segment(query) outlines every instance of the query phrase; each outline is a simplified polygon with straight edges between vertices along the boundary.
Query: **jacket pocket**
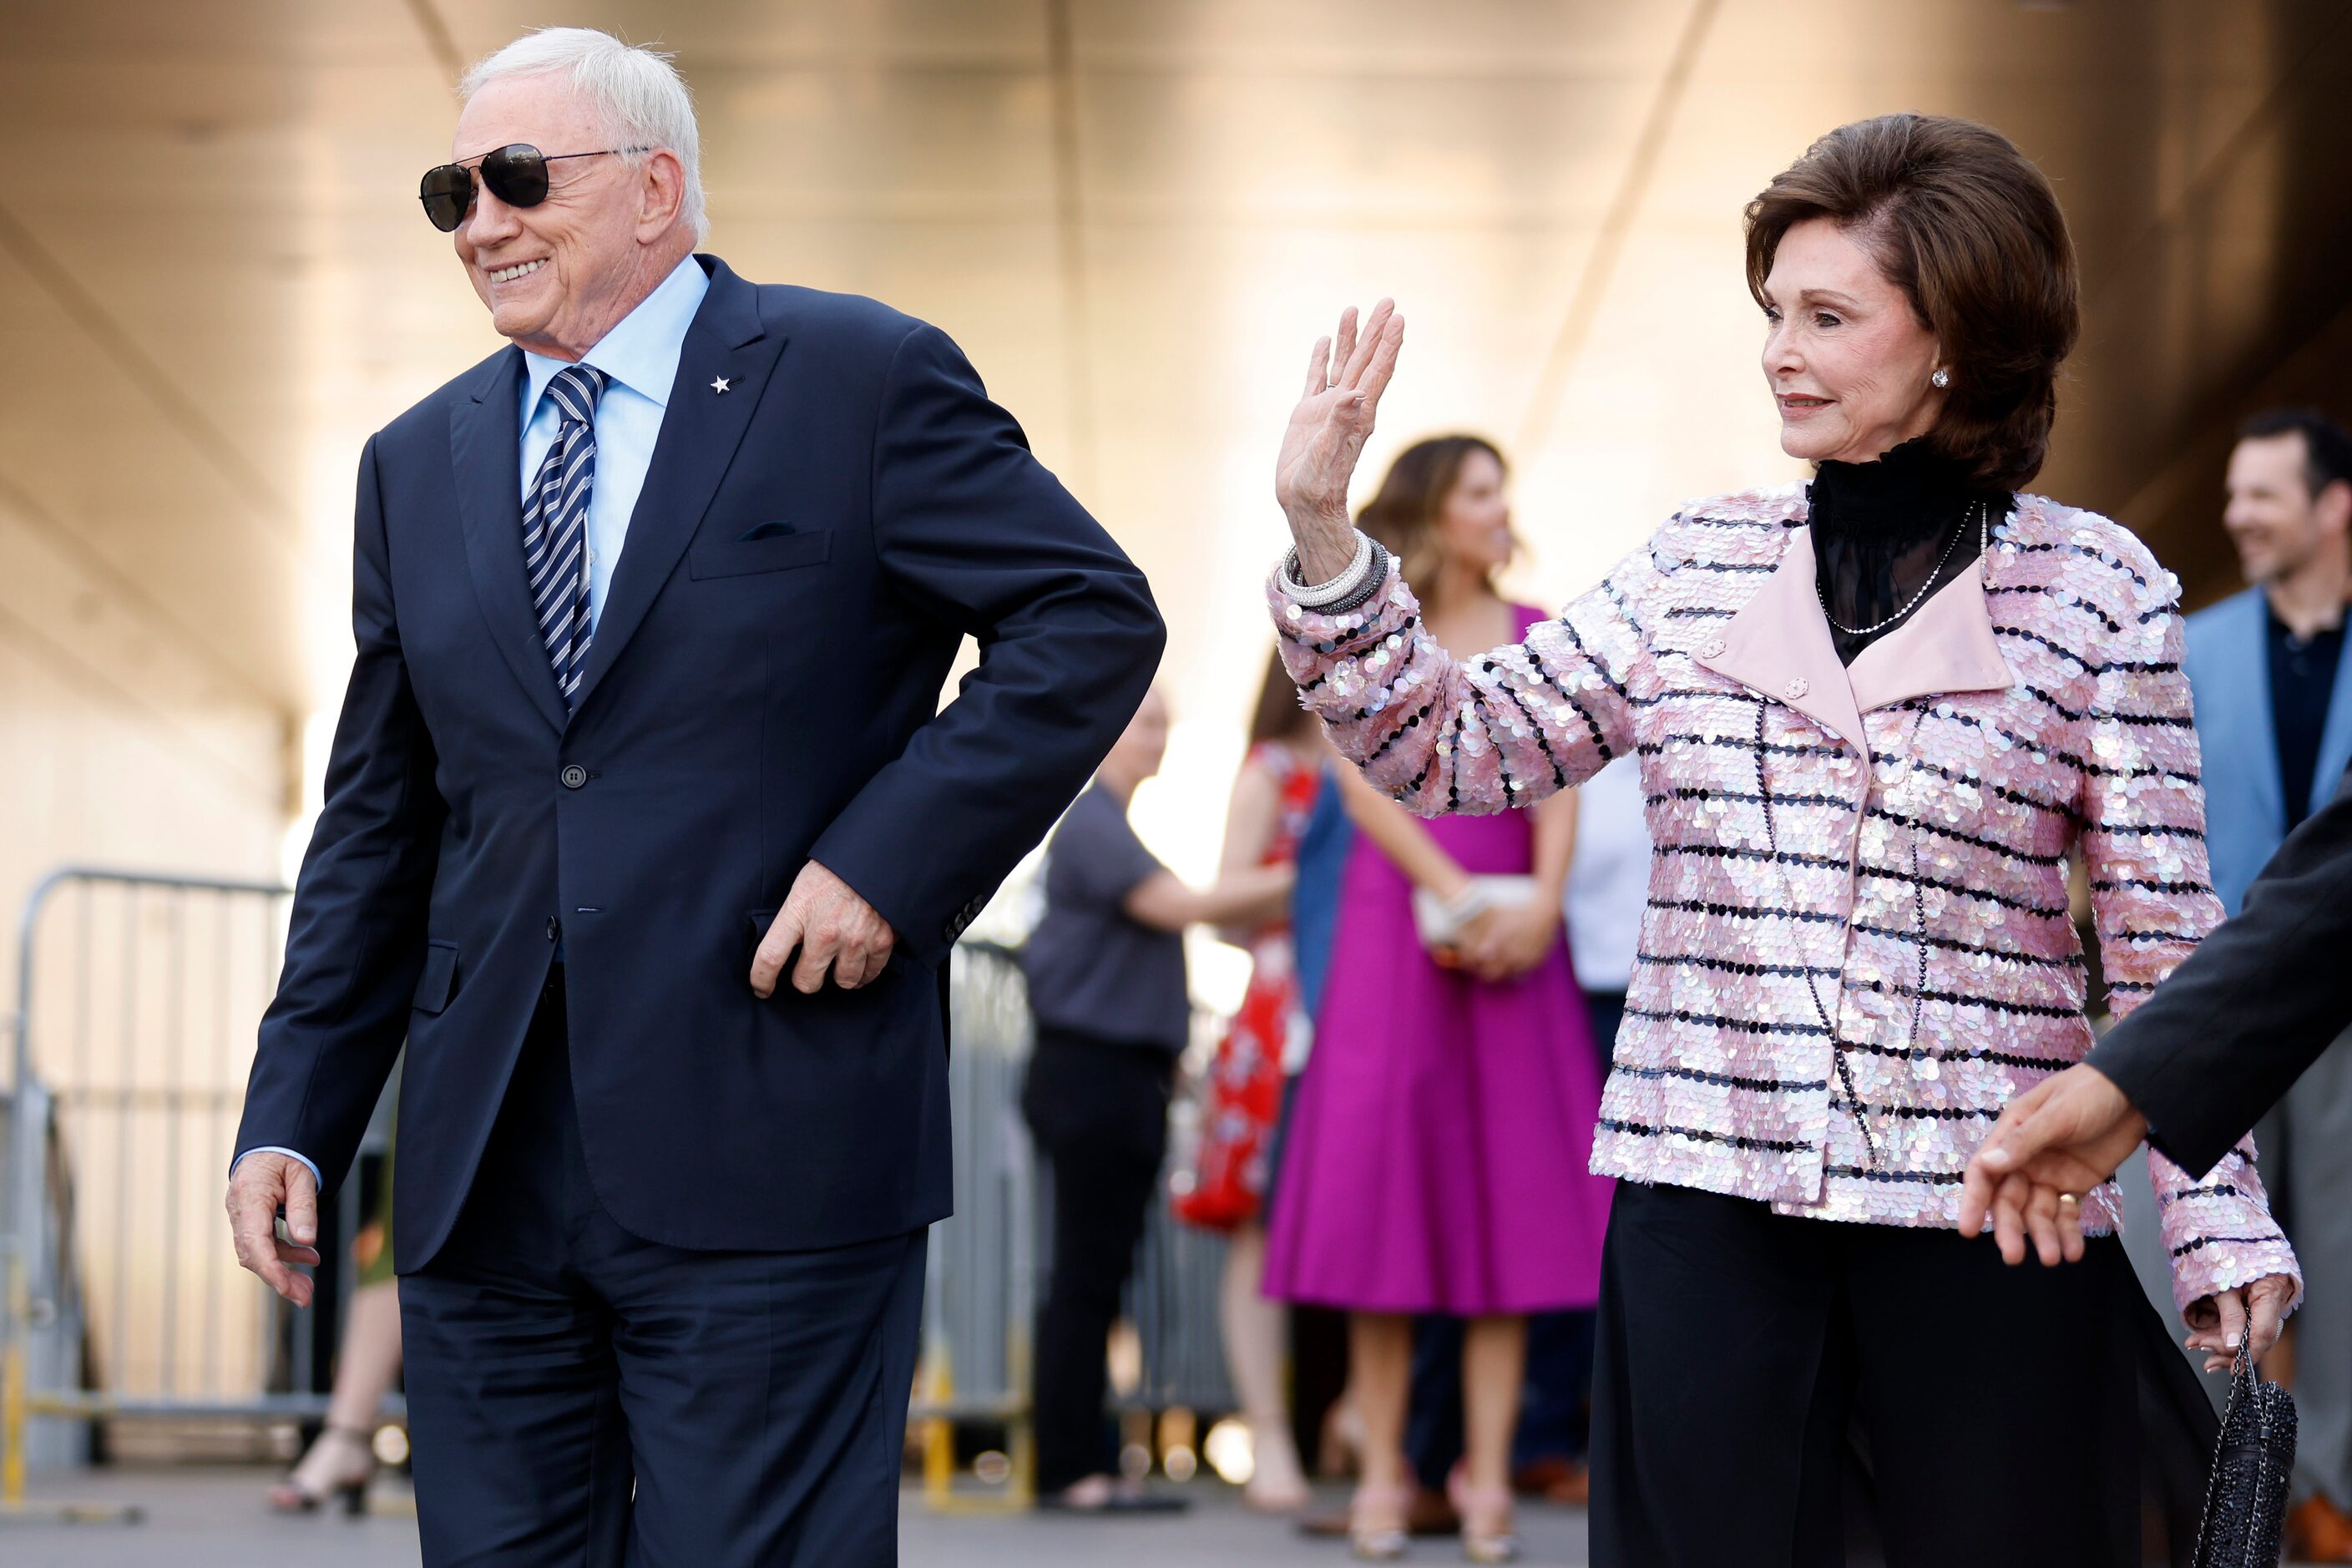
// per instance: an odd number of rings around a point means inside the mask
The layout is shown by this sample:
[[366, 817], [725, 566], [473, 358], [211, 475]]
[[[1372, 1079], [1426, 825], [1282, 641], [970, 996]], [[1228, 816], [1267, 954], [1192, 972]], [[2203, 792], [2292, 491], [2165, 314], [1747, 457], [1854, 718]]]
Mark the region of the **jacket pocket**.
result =
[[774, 532], [761, 536], [697, 543], [688, 550], [689, 576], [698, 580], [775, 572], [820, 564], [829, 560], [832, 530]]
[[455, 992], [459, 949], [456, 943], [443, 942], [428, 942], [424, 967], [413, 998], [413, 1005], [416, 1010], [436, 1015], [443, 1011]]

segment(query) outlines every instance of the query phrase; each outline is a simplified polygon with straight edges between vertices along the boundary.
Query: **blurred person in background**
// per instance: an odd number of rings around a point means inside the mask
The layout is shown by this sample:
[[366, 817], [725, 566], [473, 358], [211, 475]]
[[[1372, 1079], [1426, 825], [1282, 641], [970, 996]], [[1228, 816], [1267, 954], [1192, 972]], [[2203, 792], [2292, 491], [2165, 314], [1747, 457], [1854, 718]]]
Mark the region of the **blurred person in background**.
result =
[[[2287, 836], [2328, 797], [2352, 759], [2352, 679], [2344, 679], [2346, 603], [2352, 591], [2352, 436], [2317, 409], [2288, 408], [2263, 412], [2244, 422], [2228, 464], [2223, 521], [2250, 587], [2188, 618], [2185, 668], [2195, 699], [2214, 888], [2231, 918], [2240, 912], [2248, 886]], [[2352, 1047], [2339, 1043], [2313, 1066], [2254, 1132], [2262, 1169], [2280, 1221], [2305, 1265], [2307, 1295], [2293, 1333], [2293, 1377], [2299, 1414], [2295, 1504], [2289, 1529], [2297, 1554], [2311, 1562], [2352, 1563]]]
[[1038, 1507], [1053, 1511], [1171, 1511], [1183, 1501], [1121, 1482], [1105, 1408], [1108, 1341], [1159, 1184], [1175, 1063], [1190, 1039], [1191, 1014], [1182, 933], [1190, 924], [1255, 927], [1278, 920], [1286, 910], [1294, 874], [1287, 862], [1229, 868], [1210, 889], [1192, 889], [1151, 854], [1130, 827], [1127, 814], [1136, 788], [1159, 772], [1169, 739], [1169, 706], [1155, 688], [1051, 837], [1045, 874], [1045, 910], [1021, 953], [1037, 1037], [1020, 1100], [1024, 1119], [1052, 1173], [1052, 1273], [1035, 1319], [1034, 1406]]
[[[1349, 1521], [1356, 1554], [1375, 1561], [1401, 1556], [1416, 1490], [1405, 1447], [1415, 1315], [1442, 1314], [1469, 1321], [1461, 1349], [1465, 1459], [1448, 1479], [1466, 1552], [1475, 1561], [1506, 1561], [1514, 1552], [1510, 1478], [1528, 1312], [1592, 1304], [1610, 1184], [1587, 1174], [1600, 1073], [1561, 935], [1561, 900], [1575, 835], [1574, 799], [1565, 795], [1529, 814], [1420, 823], [1348, 769], [1340, 784], [1357, 835], [1346, 869], [1334, 947], [1271, 1220], [1265, 1286], [1276, 1297], [1350, 1310], [1349, 1394], [1361, 1432], [1361, 1474]], [[1520, 637], [1541, 613], [1503, 600], [1492, 583], [1515, 552], [1501, 454], [1486, 440], [1461, 435], [1419, 442], [1399, 456], [1362, 517], [1363, 529], [1411, 561], [1430, 590], [1429, 635], [1445, 646], [1475, 649]]]
[[[1905, 114], [1851, 123], [1821, 139], [1748, 205], [1746, 266], [1784, 452], [1817, 465], [1812, 483], [1694, 501], [1558, 616], [1492, 652], [1458, 658], [1423, 615], [1423, 571], [1349, 525], [1346, 489], [1404, 336], [1389, 301], [1316, 345], [1276, 471], [1296, 547], [1267, 589], [1286, 665], [1371, 787], [1432, 818], [1535, 805], [1628, 756], [1660, 805], [1641, 952], [1605, 1095], [1594, 1165], [1622, 1178], [1609, 1225], [1593, 1409], [1591, 1549], [1594, 1564], [1842, 1563], [1848, 1429], [1868, 1446], [1875, 1521], [1889, 1560], [1925, 1568], [2139, 1563], [2139, 1376], [2152, 1354], [2185, 1374], [2113, 1235], [2116, 1194], [2105, 1188], [2033, 1218], [2042, 1260], [2086, 1252], [2084, 1268], [2008, 1269], [2000, 1250], [1955, 1235], [1960, 1168], [2004, 1104], [2091, 1050], [2082, 953], [2066, 910], [2067, 856], [2087, 861], [2114, 1009], [2129, 1013], [2221, 917], [2209, 884], [2176, 584], [2125, 529], [2019, 489], [2040, 469], [2080, 313], [2072, 246], [2049, 182], [2000, 134], [1964, 121]], [[2267, 1345], [2300, 1285], [2244, 1145], [2200, 1174], [2151, 1160], [2180, 1306], [2196, 1348], [2221, 1354], [2238, 1332]]]
[[[1287, 901], [1276, 918], [1255, 927], [1228, 928], [1221, 933], [1252, 956], [1251, 978], [1202, 1085], [1199, 1141], [1191, 1184], [1174, 1202], [1178, 1218], [1225, 1235], [1227, 1245], [1220, 1300], [1223, 1350], [1252, 1437], [1253, 1467], [1244, 1495], [1253, 1507], [1281, 1513], [1304, 1506], [1309, 1494], [1290, 1426], [1284, 1384], [1287, 1312], [1262, 1292], [1265, 1239], [1264, 1210], [1272, 1141], [1295, 1039], [1308, 1027], [1301, 1004]], [[1292, 866], [1328, 769], [1328, 748], [1278, 660], [1270, 656], [1252, 719], [1248, 747], [1230, 799], [1220, 869], [1231, 875], [1261, 867]]]
[[[373, 435], [359, 463], [352, 603], [357, 651], [294, 900], [278, 990], [261, 1025], [226, 1200], [239, 1261], [299, 1306], [311, 1300], [319, 1196], [341, 1180], [404, 1037], [396, 1194], [401, 1312], [424, 1562], [878, 1565], [898, 1560], [898, 1468], [919, 1336], [928, 1226], [952, 1206], [945, 969], [953, 942], [1093, 772], [1148, 687], [1165, 634], [1139, 571], [1046, 470], [947, 334], [870, 300], [750, 281], [697, 248], [706, 227], [692, 96], [667, 58], [587, 28], [550, 28], [522, 37], [467, 73], [449, 158], [420, 181], [420, 216], [442, 233], [506, 345]], [[939, 694], [967, 636], [981, 658], [943, 710]]]

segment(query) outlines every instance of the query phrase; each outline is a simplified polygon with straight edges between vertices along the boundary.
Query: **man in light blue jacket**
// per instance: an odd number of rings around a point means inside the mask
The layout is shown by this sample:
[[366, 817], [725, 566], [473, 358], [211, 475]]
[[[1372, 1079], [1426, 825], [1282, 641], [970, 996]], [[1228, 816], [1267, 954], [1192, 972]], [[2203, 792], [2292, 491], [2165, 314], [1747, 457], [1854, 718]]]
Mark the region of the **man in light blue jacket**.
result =
[[[2332, 796], [2352, 757], [2352, 678], [2345, 674], [2347, 601], [2352, 591], [2352, 436], [2315, 409], [2278, 409], [2255, 416], [2243, 426], [2229, 463], [2224, 522], [2252, 587], [2189, 618], [2186, 663], [2200, 744], [2212, 879], [2231, 915], [2237, 915], [2248, 886], [2290, 830]], [[2264, 1183], [2305, 1267], [2307, 1296], [2298, 1329], [2296, 1392], [2302, 1420], [2294, 1528], [2307, 1561], [2352, 1563], [2352, 1047], [2339, 1038], [2257, 1131]]]

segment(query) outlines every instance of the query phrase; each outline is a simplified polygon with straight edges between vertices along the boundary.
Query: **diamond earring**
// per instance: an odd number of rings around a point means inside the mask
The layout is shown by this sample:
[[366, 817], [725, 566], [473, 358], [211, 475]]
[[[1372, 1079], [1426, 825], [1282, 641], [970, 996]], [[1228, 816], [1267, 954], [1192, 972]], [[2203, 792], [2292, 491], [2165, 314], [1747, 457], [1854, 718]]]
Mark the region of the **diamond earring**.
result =
[[1932, 373], [1930, 377], [1931, 384], [1939, 389], [1948, 388], [1950, 383], [1950, 374], [1946, 369], [1938, 368]]

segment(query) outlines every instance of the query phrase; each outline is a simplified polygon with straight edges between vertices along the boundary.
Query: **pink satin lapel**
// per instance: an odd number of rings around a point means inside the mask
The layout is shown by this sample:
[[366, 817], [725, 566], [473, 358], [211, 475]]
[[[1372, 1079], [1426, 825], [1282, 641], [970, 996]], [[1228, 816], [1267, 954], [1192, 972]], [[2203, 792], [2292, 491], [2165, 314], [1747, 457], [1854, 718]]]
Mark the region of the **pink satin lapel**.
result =
[[1865, 737], [1847, 671], [1839, 662], [1815, 590], [1814, 561], [1808, 528], [1790, 529], [1780, 563], [1761, 588], [1714, 638], [1703, 638], [1694, 656], [1700, 665], [1803, 713], [1843, 740], [1862, 747]]
[[1937, 592], [1910, 619], [1865, 648], [1846, 670], [1857, 709], [1865, 712], [1915, 698], [1945, 693], [2008, 689], [2017, 679], [1998, 646], [1983, 589], [1983, 574], [1980, 566], [1971, 568]]

